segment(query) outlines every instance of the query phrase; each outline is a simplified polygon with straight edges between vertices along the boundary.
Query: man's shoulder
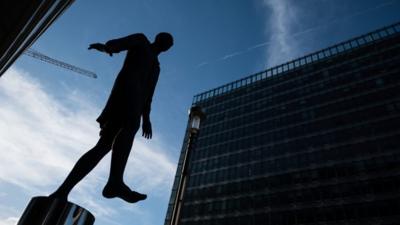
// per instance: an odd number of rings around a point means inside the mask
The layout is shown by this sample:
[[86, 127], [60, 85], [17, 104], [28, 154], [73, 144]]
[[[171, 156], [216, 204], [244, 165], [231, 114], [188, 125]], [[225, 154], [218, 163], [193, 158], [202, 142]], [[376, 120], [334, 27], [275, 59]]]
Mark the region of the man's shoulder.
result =
[[141, 33], [136, 33], [129, 36], [131, 36], [131, 37], [136, 39], [139, 42], [145, 44], [150, 44], [150, 42], [146, 36], [145, 34]]

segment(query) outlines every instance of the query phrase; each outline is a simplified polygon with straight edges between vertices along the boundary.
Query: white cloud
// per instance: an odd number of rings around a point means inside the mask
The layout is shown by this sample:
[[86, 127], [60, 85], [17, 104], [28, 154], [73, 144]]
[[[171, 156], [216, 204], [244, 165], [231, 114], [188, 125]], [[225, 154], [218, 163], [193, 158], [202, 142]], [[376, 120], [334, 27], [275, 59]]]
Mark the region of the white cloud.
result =
[[65, 172], [71, 168], [77, 156], [90, 146], [95, 140], [93, 134], [97, 133], [95, 123], [91, 122], [91, 116], [95, 115], [95, 109], [88, 107], [79, 112], [72, 113], [60, 103], [55, 100], [49, 95], [45, 91], [38, 81], [34, 79], [27, 74], [11, 68], [0, 81], [0, 99], [2, 103], [0, 109], [0, 135], [2, 138], [0, 141], [0, 148], [2, 152], [2, 157], [0, 160], [0, 180], [14, 184], [28, 190], [33, 191], [37, 188], [47, 186], [60, 179]]
[[[101, 109], [84, 99], [84, 93], [77, 91], [65, 93], [66, 98], [62, 101], [56, 99], [41, 85], [39, 81], [27, 73], [12, 67], [0, 80], [0, 151], [2, 156], [0, 160], [0, 186], [1, 192], [11, 195], [12, 190], [3, 190], [6, 184], [11, 184], [19, 188], [29, 196], [36, 195], [46, 195], [64, 179], [78, 158], [96, 143], [99, 130], [95, 119]], [[172, 184], [176, 166], [166, 154], [167, 150], [161, 139], [157, 139], [146, 142], [138, 134], [126, 172], [127, 183], [135, 185], [159, 197], [158, 192], [163, 192], [163, 195], [168, 196]], [[103, 204], [101, 196], [101, 189], [108, 177], [110, 153], [90, 175], [74, 189], [71, 199], [85, 206], [98, 217], [108, 218], [116, 215], [119, 210]], [[0, 219], [2, 223], [8, 224], [12, 219]], [[6, 207], [2, 202], [0, 207]], [[73, 105], [73, 108], [66, 107]]]
[[[237, 51], [227, 54], [211, 62], [216, 62], [230, 59], [242, 55], [251, 51], [262, 47], [267, 49], [266, 59], [267, 61], [267, 67], [274, 66], [285, 62], [298, 56], [302, 53], [301, 50], [299, 41], [294, 37], [302, 33], [295, 33], [294, 30], [296, 23], [299, 18], [300, 8], [296, 6], [294, 1], [284, 0], [261, 0], [262, 7], [268, 8], [266, 14], [269, 15], [265, 28], [266, 37], [270, 40], [264, 41], [266, 42], [256, 44], [240, 51]], [[202, 62], [195, 67], [198, 68], [210, 64], [209, 62]], [[308, 31], [303, 33], [310, 32]]]
[[205, 66], [209, 64], [209, 62], [204, 62], [206, 61], [200, 63], [195, 67], [197, 68]]
[[[0, 225], [15, 225], [18, 219], [17, 214], [18, 216], [18, 211], [12, 206], [7, 205], [5, 206], [4, 206], [0, 204]], [[3, 203], [4, 200], [5, 199], [1, 199]]]
[[247, 51], [240, 51], [232, 53], [226, 55], [221, 58], [220, 59], [220, 60], [224, 60], [237, 56], [245, 53]]
[[293, 1], [283, 0], [263, 0], [263, 5], [269, 9], [270, 16], [266, 25], [266, 33], [270, 38], [267, 49], [267, 65], [272, 66], [283, 63], [299, 55], [300, 51], [298, 46], [299, 44], [292, 36], [294, 27], [299, 17], [299, 8], [296, 7]]
[[[159, 146], [153, 143], [145, 143], [140, 140], [134, 144], [129, 162], [128, 162], [125, 179], [129, 184], [130, 180], [132, 183], [136, 184], [138, 188], [147, 191], [150, 196], [152, 195], [161, 196], [165, 194], [165, 187], [169, 187], [172, 185], [173, 177], [176, 169], [176, 165], [172, 164], [168, 159], [165, 154], [162, 154], [163, 149]], [[157, 139], [153, 140], [157, 142]]]
[[19, 219], [20, 218], [14, 217], [10, 217], [2, 219], [0, 217], [0, 225], [16, 225]]

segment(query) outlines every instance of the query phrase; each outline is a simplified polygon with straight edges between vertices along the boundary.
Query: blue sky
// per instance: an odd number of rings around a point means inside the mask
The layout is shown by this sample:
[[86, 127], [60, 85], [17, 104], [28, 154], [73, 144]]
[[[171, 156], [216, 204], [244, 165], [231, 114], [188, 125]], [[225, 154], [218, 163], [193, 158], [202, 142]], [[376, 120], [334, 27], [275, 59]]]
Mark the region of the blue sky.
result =
[[146, 201], [131, 205], [117, 199], [109, 200], [101, 198], [101, 190], [107, 179], [110, 159], [109, 154], [90, 175], [72, 191], [70, 199], [96, 214], [97, 225], [129, 224], [146, 225], [163, 224], [187, 119], [187, 111], [195, 94], [262, 70], [319, 49], [395, 22], [400, 21], [400, 0], [250, 0], [211, 0], [195, 1], [173, 0], [122, 0], [116, 1], [89, 0], [75, 2], [42, 36], [32, 47], [52, 57], [97, 72], [98, 79], [87, 78], [22, 55], [14, 65], [0, 80], [0, 150], [2, 156], [0, 160], [0, 225], [13, 225], [32, 196], [49, 194], [65, 177], [77, 159], [97, 142], [98, 128], [95, 120], [105, 103], [116, 75], [121, 67], [125, 54], [121, 53], [112, 57], [86, 49], [90, 43], [101, 42], [138, 32], [144, 33], [152, 40], [159, 31], [168, 31], [175, 36], [175, 45], [170, 51], [160, 56], [161, 74], [154, 98], [151, 117], [153, 123], [154, 137], [150, 142], [137, 135], [124, 179], [130, 186], [150, 196]]

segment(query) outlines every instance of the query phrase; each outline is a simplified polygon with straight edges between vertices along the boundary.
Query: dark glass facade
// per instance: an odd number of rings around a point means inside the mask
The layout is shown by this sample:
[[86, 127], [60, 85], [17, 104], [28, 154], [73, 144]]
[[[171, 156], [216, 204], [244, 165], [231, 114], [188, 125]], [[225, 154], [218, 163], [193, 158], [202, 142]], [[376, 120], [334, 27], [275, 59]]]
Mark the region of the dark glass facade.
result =
[[[203, 122], [189, 161], [188, 182], [185, 189], [179, 225], [256, 225], [329, 224], [372, 224], [391, 225], [400, 224], [400, 25], [398, 23], [339, 44], [195, 96], [193, 104], [201, 106], [207, 115], [207, 119]], [[169, 225], [179, 183], [187, 137], [184, 143], [165, 223]]]

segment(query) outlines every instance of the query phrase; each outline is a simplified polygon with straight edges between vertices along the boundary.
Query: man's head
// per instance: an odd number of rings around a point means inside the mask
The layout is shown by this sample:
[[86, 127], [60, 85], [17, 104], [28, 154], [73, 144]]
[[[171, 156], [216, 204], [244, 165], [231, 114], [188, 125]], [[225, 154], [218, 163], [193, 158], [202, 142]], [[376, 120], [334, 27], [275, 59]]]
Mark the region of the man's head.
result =
[[162, 52], [167, 51], [173, 44], [173, 39], [172, 35], [166, 32], [162, 32], [158, 34], [157, 35], [153, 44], [158, 48], [160, 52]]

